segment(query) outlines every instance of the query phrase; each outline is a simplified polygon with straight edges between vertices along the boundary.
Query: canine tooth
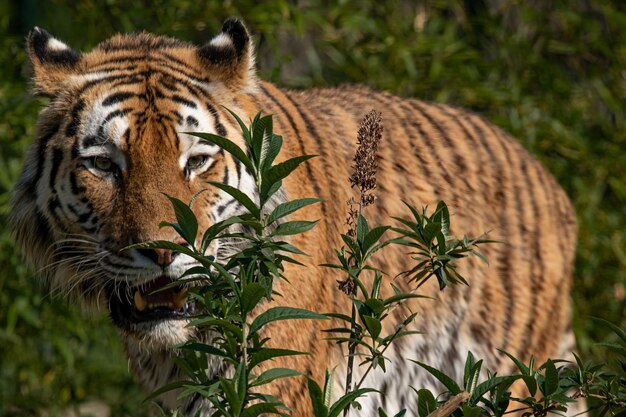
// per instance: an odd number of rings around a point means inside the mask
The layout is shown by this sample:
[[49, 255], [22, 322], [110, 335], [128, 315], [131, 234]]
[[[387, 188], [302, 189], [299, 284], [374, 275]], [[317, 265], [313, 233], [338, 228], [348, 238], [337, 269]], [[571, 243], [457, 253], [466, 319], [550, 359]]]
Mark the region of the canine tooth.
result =
[[134, 300], [135, 306], [138, 311], [143, 311], [145, 310], [147, 306], [147, 302], [143, 296], [141, 295], [139, 291], [136, 291], [134, 295]]

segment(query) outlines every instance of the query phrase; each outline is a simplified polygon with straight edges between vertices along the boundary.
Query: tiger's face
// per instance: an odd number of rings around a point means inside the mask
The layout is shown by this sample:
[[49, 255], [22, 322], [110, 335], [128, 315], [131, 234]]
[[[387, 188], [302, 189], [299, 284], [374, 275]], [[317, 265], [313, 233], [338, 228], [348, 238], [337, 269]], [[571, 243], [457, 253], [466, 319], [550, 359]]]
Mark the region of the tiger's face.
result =
[[[236, 139], [241, 137], [233, 120], [222, 105], [237, 111], [236, 92], [244, 87], [242, 80], [251, 78], [249, 72], [251, 55], [247, 31], [238, 21], [226, 22], [222, 33], [202, 49], [181, 42], [144, 34], [110, 39], [88, 54], [80, 55], [41, 29], [34, 29], [29, 38], [29, 50], [35, 73], [35, 89], [52, 99], [41, 115], [37, 140], [30, 150], [14, 196], [12, 222], [26, 257], [48, 280], [54, 291], [68, 295], [85, 305], [108, 309], [113, 321], [126, 335], [150, 348], [161, 348], [187, 340], [192, 335], [186, 325], [194, 309], [182, 285], [158, 292], [154, 292], [175, 280], [195, 263], [193, 258], [167, 250], [127, 248], [132, 244], [156, 240], [166, 240], [185, 244], [170, 227], [160, 228], [159, 221], [176, 221], [166, 194], [188, 203], [196, 196], [193, 207], [201, 231], [218, 221], [238, 212], [240, 208], [233, 198], [206, 184], [207, 180], [223, 182], [252, 195], [253, 179], [240, 164], [217, 146], [184, 132], [208, 132]], [[212, 243], [206, 254], [224, 259], [229, 248], [227, 244]], [[219, 64], [219, 73], [212, 68]]]

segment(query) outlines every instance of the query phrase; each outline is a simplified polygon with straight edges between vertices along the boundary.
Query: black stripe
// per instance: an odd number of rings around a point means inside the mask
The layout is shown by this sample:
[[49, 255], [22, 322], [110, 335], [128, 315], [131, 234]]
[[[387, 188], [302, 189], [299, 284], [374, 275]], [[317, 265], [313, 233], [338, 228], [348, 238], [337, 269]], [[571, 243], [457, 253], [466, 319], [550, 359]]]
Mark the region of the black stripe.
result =
[[111, 95], [104, 99], [102, 103], [103, 106], [109, 106], [111, 105], [120, 103], [129, 99], [137, 96], [137, 94], [130, 92], [119, 92]]
[[[446, 153], [452, 155], [458, 172], [465, 172], [467, 169], [467, 164], [464, 158], [457, 152], [455, 147], [446, 131], [442, 127], [435, 119], [419, 101], [412, 101], [416, 109], [422, 117], [424, 117], [439, 134], [440, 138], [444, 141], [444, 145], [446, 148]], [[458, 175], [453, 178], [459, 178], [465, 185], [466, 191], [471, 191], [472, 188], [469, 183], [465, 175]], [[437, 143], [434, 139], [432, 143]]]
[[[199, 122], [195, 117], [191, 116], [187, 116], [186, 121], [187, 124], [193, 127], [197, 127], [199, 126]], [[182, 116], [181, 117], [182, 119]]]
[[[316, 126], [319, 124], [326, 123], [325, 119], [319, 119], [315, 122], [312, 121], [307, 114], [308, 109], [302, 108], [299, 103], [294, 100], [286, 91], [282, 91], [285, 97], [296, 110], [297, 114], [301, 117], [312, 139], [312, 143], [316, 143], [318, 152], [320, 161], [323, 167], [324, 172], [330, 185], [330, 189], [340, 189], [343, 185], [345, 180], [331, 174], [335, 168], [331, 165], [328, 157], [329, 153], [327, 149], [325, 139], [319, 133]], [[326, 203], [322, 201], [321, 205], [323, 210]], [[311, 178], [311, 182], [315, 179]], [[306, 166], [309, 163], [305, 163]]]
[[33, 176], [31, 180], [26, 186], [28, 192], [31, 196], [35, 196], [37, 185], [39, 180], [42, 176], [43, 166], [45, 161], [46, 151], [48, 143], [55, 134], [59, 131], [60, 127], [60, 123], [51, 126], [49, 131], [44, 134], [38, 138], [36, 148], [36, 156], [37, 158], [35, 175]]
[[[295, 139], [298, 143], [300, 148], [300, 152], [302, 155], [306, 154], [305, 146], [298, 128], [290, 113], [286, 111], [285, 107], [272, 95], [269, 93], [263, 85], [260, 85], [260, 88], [264, 95], [273, 102], [275, 106], [279, 108], [281, 112], [279, 116], [284, 115], [287, 119], [290, 126], [294, 132]], [[322, 196], [321, 189], [316, 181], [313, 181], [313, 177], [312, 170], [308, 164], [304, 164], [305, 168], [307, 172], [307, 177], [311, 179], [312, 181], [311, 183], [317, 196]], [[324, 206], [322, 203], [322, 207]]]
[[119, 109], [112, 112], [108, 114], [105, 118], [103, 122], [103, 125], [108, 123], [114, 118], [123, 116], [129, 113], [134, 109], [132, 108], [128, 108], [120, 110]]
[[85, 106], [85, 102], [81, 99], [76, 103], [71, 112], [71, 119], [66, 129], [66, 136], [73, 137], [76, 133], [78, 129], [80, 122], [80, 115]]
[[79, 186], [77, 182], [76, 174], [74, 171], [70, 172], [70, 178], [69, 176], [70, 182], [71, 192], [75, 195], [79, 195], [85, 192], [86, 188], [82, 186]]
[[[505, 294], [509, 294], [507, 298], [510, 301], [503, 300], [506, 306], [506, 312], [502, 326], [503, 335], [502, 340], [498, 347], [507, 351], [509, 342], [507, 335], [508, 331], [511, 327], [514, 308], [514, 298], [510, 295], [514, 291], [515, 284], [511, 278], [512, 264], [515, 252], [510, 242], [504, 242], [499, 245], [498, 257], [496, 261], [498, 266], [498, 275]], [[467, 123], [474, 132], [476, 136], [483, 145], [483, 149], [487, 151], [494, 165], [495, 172], [493, 173], [494, 177], [502, 179], [504, 174], [504, 167], [500, 164], [499, 160], [490, 149], [493, 144], [497, 144], [502, 147], [500, 141], [496, 138], [489, 143], [483, 130], [475, 121], [476, 119], [480, 120], [477, 115], [464, 114], [463, 121]], [[500, 215], [499, 221], [504, 237], [512, 236], [512, 227], [509, 223], [508, 214], [506, 208], [508, 200], [504, 193], [500, 192], [495, 194], [502, 206], [497, 208]], [[485, 310], [485, 315], [488, 315], [488, 310]], [[505, 153], [504, 149], [501, 150]]]
[[[269, 93], [263, 85], [260, 85], [261, 90], [281, 111], [287, 118], [290, 125], [294, 132], [295, 138], [300, 146], [300, 151], [302, 155], [306, 154], [305, 146], [298, 128], [291, 115], [275, 97]], [[319, 183], [315, 179], [313, 175], [312, 170], [309, 164], [305, 162], [304, 166], [307, 172], [307, 176], [317, 196], [323, 196]], [[320, 205], [323, 218], [325, 218], [327, 214], [325, 204], [323, 203]], [[316, 130], [314, 138], [318, 138]]]
[[131, 112], [132, 112], [133, 108], [126, 108], [128, 109], [116, 110], [108, 114], [103, 121], [101, 126], [99, 126], [97, 135], [101, 138], [105, 138], [106, 136], [104, 132], [104, 129], [107, 124], [113, 119], [118, 117], [122, 117], [126, 115]]
[[94, 135], [91, 135], [87, 136], [83, 139], [82, 144], [83, 148], [86, 148], [100, 146], [104, 145], [107, 141], [107, 139], [103, 137]]
[[489, 156], [485, 159], [477, 160], [478, 154], [477, 152], [472, 152], [472, 159], [477, 166], [478, 175], [475, 176], [481, 184], [480, 189], [483, 190], [489, 190], [490, 186], [487, 184], [485, 176], [480, 174], [485, 164], [493, 164], [494, 158], [492, 150], [483, 142], [479, 143], [473, 135], [469, 132], [464, 124], [459, 120], [458, 109], [453, 113], [452, 108], [448, 106], [435, 103], [431, 104], [436, 107], [457, 127], [461, 130], [463, 137], [461, 140], [466, 140], [471, 141], [475, 151], [479, 146]]
[[216, 130], [218, 134], [224, 137], [227, 135], [226, 129], [220, 120], [219, 114], [213, 105], [211, 105], [208, 101], [206, 104], [207, 108], [210, 113], [215, 119]]
[[235, 200], [234, 198], [224, 203], [219, 205], [217, 208], [217, 212], [218, 216], [221, 216], [225, 210], [227, 208], [232, 205], [232, 204], [237, 202], [237, 200]]
[[34, 222], [37, 239], [41, 242], [43, 242], [49, 239], [52, 233], [49, 225], [44, 215], [37, 209], [33, 220]]
[[[402, 113], [405, 109], [393, 107], [398, 105], [400, 100], [396, 97], [387, 93], [382, 92], [374, 96], [368, 95], [368, 98], [375, 100], [382, 108], [386, 109], [386, 113], [392, 114], [394, 119], [399, 120], [402, 130], [394, 133], [395, 126], [385, 127], [383, 118], [384, 135], [381, 150], [389, 150], [389, 158], [397, 169], [399, 166], [402, 173], [411, 174], [398, 159], [398, 155], [394, 148], [397, 140], [405, 140], [409, 145], [409, 149], [414, 150], [413, 155], [420, 161], [419, 165], [410, 160], [410, 164], [415, 170], [419, 170], [418, 175], [407, 175], [397, 179], [401, 194], [407, 201], [411, 202], [411, 198], [406, 196], [423, 187], [424, 181], [431, 185], [432, 181], [428, 181], [429, 173], [426, 163], [418, 149], [418, 137], [413, 120], [406, 124], [402, 118]], [[436, 193], [437, 189], [433, 187], [433, 191]], [[388, 142], [388, 146], [383, 145]]]
[[181, 61], [166, 53], [162, 59], [154, 56], [149, 57], [133, 55], [134, 56], [120, 56], [108, 59], [104, 62], [90, 68], [90, 71], [97, 72], [108, 72], [127, 71], [131, 70], [136, 71], [137, 66], [132, 64], [139, 64], [147, 62], [151, 63], [151, 71], [171, 75], [178, 75], [195, 81], [201, 83], [209, 83], [210, 79], [201, 75], [193, 68]]
[[49, 187], [54, 191], [55, 185], [56, 177], [61, 163], [63, 159], [63, 151], [58, 148], [54, 148], [52, 152], [52, 164], [49, 177]]
[[[520, 352], [527, 357], [531, 350], [536, 347], [532, 342], [534, 338], [533, 335], [541, 336], [545, 337], [546, 333], [538, 331], [535, 327], [535, 320], [537, 316], [537, 312], [540, 306], [538, 304], [538, 295], [544, 291], [544, 279], [543, 272], [546, 268], [545, 261], [542, 251], [540, 249], [542, 246], [539, 219], [543, 216], [536, 200], [540, 197], [536, 195], [528, 195], [532, 206], [532, 218], [535, 219], [534, 228], [535, 229], [526, 234], [534, 236], [532, 244], [532, 264], [530, 280], [530, 285], [531, 299], [530, 303], [531, 309], [526, 327], [525, 334]], [[529, 190], [544, 191], [542, 184], [531, 183], [530, 170], [525, 159], [522, 157], [521, 164], [522, 173]], [[544, 199], [549, 197], [544, 194]], [[551, 322], [547, 319], [546, 324]], [[540, 350], [537, 354], [541, 354]], [[542, 309], [546, 306], [541, 306]]]
[[[447, 196], [449, 190], [454, 182], [450, 173], [440, 159], [436, 150], [431, 143], [431, 138], [424, 130], [419, 120], [415, 120], [414, 115], [414, 108], [408, 106], [409, 102], [402, 101], [397, 104], [403, 112], [402, 116], [404, 116], [401, 121], [406, 129], [411, 128], [418, 132], [418, 140], [413, 143], [414, 154], [420, 161], [425, 171], [425, 179], [435, 174], [441, 178], [441, 182], [434, 181], [434, 184], [439, 184], [439, 186], [433, 188], [436, 198], [441, 198], [441, 191], [445, 191], [443, 194]], [[432, 162], [430, 162], [422, 156], [423, 149], [419, 147], [425, 147], [426, 153], [432, 157]]]
[[194, 109], [197, 108], [197, 104], [179, 95], [174, 95], [170, 98], [174, 101], [178, 103]]

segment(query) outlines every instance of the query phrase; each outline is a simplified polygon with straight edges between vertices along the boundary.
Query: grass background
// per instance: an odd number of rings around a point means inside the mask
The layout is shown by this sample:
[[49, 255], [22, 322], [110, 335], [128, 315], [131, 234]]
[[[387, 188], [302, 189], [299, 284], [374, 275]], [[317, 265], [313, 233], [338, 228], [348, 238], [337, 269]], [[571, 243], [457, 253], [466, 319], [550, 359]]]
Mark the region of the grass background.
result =
[[113, 415], [141, 416], [143, 394], [132, 381], [115, 332], [106, 318], [86, 318], [62, 300], [48, 298], [37, 285], [34, 274], [21, 264], [6, 224], [9, 191], [19, 172], [24, 151], [33, 138], [37, 113], [46, 102], [29, 94], [29, 70], [23, 42], [29, 29], [40, 25], [78, 50], [88, 50], [114, 33], [145, 30], [203, 44], [218, 32], [224, 19], [231, 16], [243, 17], [256, 39], [260, 75], [283, 86], [300, 88], [361, 82], [399, 95], [449, 103], [472, 109], [513, 134], [550, 169], [573, 200], [577, 210], [580, 228], [573, 297], [575, 310], [574, 323], [581, 353], [586, 357], [603, 360], [603, 351], [593, 345], [608, 337], [588, 316], [600, 316], [626, 328], [625, 278], [626, 274], [626, 69], [626, 5], [623, 1], [537, 0], [366, 1], [362, 0], [237, 1], [201, 2], [186, 0], [158, 1], [84, 0], [13, 0], [0, 2], [0, 415], [53, 415], [92, 398], [108, 403]]

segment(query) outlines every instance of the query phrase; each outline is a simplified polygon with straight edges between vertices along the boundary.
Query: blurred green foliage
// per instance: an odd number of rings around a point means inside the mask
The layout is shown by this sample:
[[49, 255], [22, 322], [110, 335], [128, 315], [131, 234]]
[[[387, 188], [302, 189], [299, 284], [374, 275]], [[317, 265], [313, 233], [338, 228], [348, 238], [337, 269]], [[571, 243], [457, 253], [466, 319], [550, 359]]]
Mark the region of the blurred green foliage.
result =
[[79, 50], [87, 50], [116, 32], [145, 30], [202, 44], [211, 38], [226, 17], [242, 16], [255, 36], [260, 76], [284, 86], [307, 87], [359, 82], [399, 94], [471, 108], [513, 134], [552, 171], [574, 201], [579, 217], [580, 229], [574, 293], [575, 327], [582, 356], [599, 355], [593, 343], [604, 340], [606, 333], [587, 317], [594, 314], [626, 328], [626, 151], [626, 3], [620, 0], [594, 2], [585, 0], [525, 1], [506, 0], [338, 1], [311, 0], [262, 2], [252, 1], [197, 2], [188, 0], [125, 1], [119, 0], [13, 0], [0, 3], [0, 234], [0, 415], [38, 415], [44, 409], [51, 415], [88, 399], [101, 399], [110, 405], [113, 415], [141, 415], [143, 393], [132, 383], [116, 334], [106, 318], [87, 318], [62, 300], [48, 297], [36, 283], [35, 272], [23, 268], [6, 225], [9, 191], [17, 177], [25, 149], [33, 138], [37, 114], [45, 101], [31, 96], [28, 91], [29, 68], [23, 48], [25, 35], [32, 26], [41, 26]]

